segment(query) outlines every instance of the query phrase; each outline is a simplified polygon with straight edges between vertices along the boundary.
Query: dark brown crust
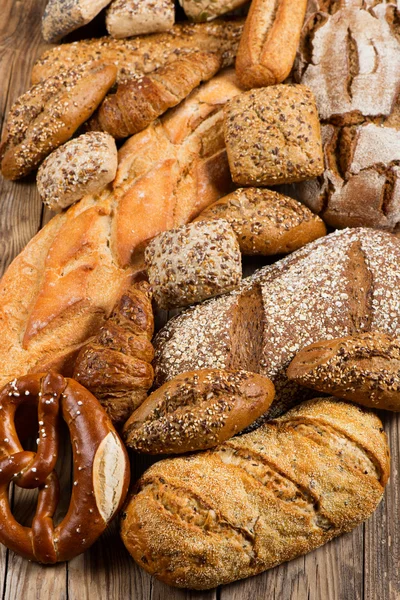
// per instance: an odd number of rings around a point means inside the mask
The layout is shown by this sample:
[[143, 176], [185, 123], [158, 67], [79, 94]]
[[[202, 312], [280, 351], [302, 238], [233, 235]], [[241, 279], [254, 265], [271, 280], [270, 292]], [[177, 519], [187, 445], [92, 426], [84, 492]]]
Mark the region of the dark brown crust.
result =
[[206, 589], [256, 574], [308, 552], [358, 525], [374, 511], [382, 496], [389, 472], [389, 450], [381, 422], [376, 416], [353, 405], [328, 399], [320, 399], [305, 403], [278, 420], [266, 424], [255, 432], [234, 438], [211, 451], [159, 462], [148, 470], [138, 483], [123, 513], [121, 524], [122, 539], [138, 565], [167, 584], [185, 588]]

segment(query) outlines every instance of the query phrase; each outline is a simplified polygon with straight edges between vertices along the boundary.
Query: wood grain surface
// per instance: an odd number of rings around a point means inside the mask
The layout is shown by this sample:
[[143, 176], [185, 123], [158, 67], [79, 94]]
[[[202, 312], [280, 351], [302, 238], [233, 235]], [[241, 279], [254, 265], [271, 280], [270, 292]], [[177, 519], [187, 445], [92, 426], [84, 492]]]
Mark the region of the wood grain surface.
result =
[[[0, 580], [2, 600], [87, 600], [110, 600], [123, 599], [146, 600], [322, 600], [400, 600], [400, 531], [398, 511], [400, 511], [399, 476], [400, 445], [399, 419], [396, 415], [382, 414], [390, 442], [392, 457], [392, 475], [383, 501], [371, 519], [354, 531], [305, 556], [256, 577], [205, 593], [174, 590], [151, 578], [133, 563], [119, 538], [115, 522], [90, 551], [67, 564], [45, 567], [27, 562], [0, 546]], [[34, 61], [46, 47], [40, 37], [40, 19], [46, 0], [0, 0], [0, 125], [4, 124], [4, 117], [13, 101], [29, 87], [30, 73]], [[19, 183], [7, 182], [0, 177], [0, 275], [5, 270], [13, 258], [51, 217], [51, 213], [42, 209], [35, 187], [33, 176]], [[17, 490], [13, 499], [15, 515], [24, 522], [29, 520], [35, 500], [35, 493]], [[68, 492], [70, 484], [71, 460], [69, 447], [66, 441], [59, 466], [63, 486]], [[133, 477], [137, 478], [146, 466], [146, 460], [135, 458], [133, 462]], [[245, 269], [247, 275], [263, 263], [246, 262]], [[94, 27], [102, 34], [100, 17], [87, 32], [92, 33]], [[167, 314], [157, 314], [158, 328], [165, 322]], [[69, 501], [66, 493], [60, 510], [65, 511]]]

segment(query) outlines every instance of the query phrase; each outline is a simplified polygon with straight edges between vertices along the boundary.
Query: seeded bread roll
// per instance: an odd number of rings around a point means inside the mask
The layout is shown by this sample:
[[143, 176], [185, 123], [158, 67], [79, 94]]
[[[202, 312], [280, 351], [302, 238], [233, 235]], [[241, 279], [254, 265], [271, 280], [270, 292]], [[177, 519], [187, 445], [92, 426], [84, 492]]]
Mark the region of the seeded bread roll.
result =
[[180, 5], [182, 6], [188, 18], [194, 21], [209, 21], [214, 19], [219, 16], [224, 14], [241, 6], [249, 0], [179, 0]]
[[320, 127], [313, 93], [304, 86], [290, 85], [278, 85], [243, 93], [225, 106], [225, 137], [229, 163], [233, 181], [240, 185], [268, 186], [305, 180], [315, 177], [323, 172], [324, 167]]
[[17, 179], [26, 175], [34, 169], [55, 149], [70, 139], [74, 133], [93, 113], [116, 80], [117, 70], [115, 66], [92, 62], [83, 64], [78, 67], [49, 78], [34, 86], [14, 103], [8, 115], [0, 147], [1, 170], [4, 177], [8, 179]]
[[289, 380], [294, 380], [301, 385], [370, 407], [396, 411], [400, 411], [400, 339], [378, 332], [355, 334], [349, 337], [320, 341], [304, 348], [298, 353], [290, 364], [287, 373]]
[[175, 9], [174, 0], [113, 0], [109, 6], [106, 13], [106, 24], [107, 30], [112, 37], [117, 38], [124, 38], [151, 33], [168, 31], [174, 25], [175, 17]]
[[241, 188], [207, 207], [194, 221], [206, 221], [218, 219], [225, 219], [230, 223], [237, 237], [242, 255], [272, 255], [289, 253], [320, 237], [326, 235], [326, 228], [322, 220], [317, 217], [302, 204], [291, 198], [268, 189], [250, 188]]
[[[309, 244], [282, 260], [255, 273], [253, 277], [244, 279], [240, 287], [232, 293], [197, 306], [171, 320], [157, 335], [154, 341], [155, 351], [154, 367], [158, 386], [185, 371], [203, 368], [241, 368], [262, 374], [272, 380], [276, 389], [276, 396], [269, 413], [276, 416], [295, 403], [311, 396], [312, 392], [287, 379], [286, 371], [289, 364], [299, 350], [318, 340], [349, 336], [357, 333], [377, 330], [395, 336], [400, 330], [400, 240], [392, 235], [366, 228], [336, 232]], [[254, 330], [254, 319], [258, 321], [258, 332]], [[246, 331], [247, 327], [251, 327], [251, 336]], [[243, 367], [236, 366], [239, 359]]]
[[43, 202], [51, 209], [57, 212], [69, 206], [87, 194], [94, 194], [98, 193], [115, 178], [117, 167], [117, 149], [113, 137], [106, 133], [96, 132], [91, 132], [80, 136], [59, 148], [47, 157], [38, 170], [37, 177], [37, 183], [39, 194]]
[[154, 454], [175, 454], [204, 449], [211, 448], [235, 435], [249, 425], [269, 408], [274, 396], [274, 388], [271, 381], [256, 374], [243, 371], [209, 370], [201, 370], [181, 374], [151, 394], [131, 416], [124, 427], [123, 434], [126, 445], [138, 452]]
[[42, 34], [45, 41], [51, 43], [56, 42], [68, 34], [92, 21], [97, 14], [110, 3], [110, 0], [49, 0], [46, 6], [42, 21]]
[[242, 275], [240, 249], [235, 234], [227, 221], [223, 220], [194, 223], [162, 233], [151, 241], [145, 250], [145, 260], [149, 281], [152, 286], [155, 299], [159, 307], [165, 309], [186, 306], [223, 293], [231, 290], [239, 285]]
[[277, 420], [266, 424], [255, 432], [234, 438], [210, 451], [158, 462], [147, 471], [138, 482], [122, 516], [121, 531], [123, 542], [134, 559], [141, 567], [167, 584], [185, 588], [208, 589], [256, 574], [315, 549], [335, 537], [353, 529], [372, 514], [382, 497], [389, 473], [389, 450], [381, 422], [377, 416], [352, 404], [324, 398], [305, 403]]

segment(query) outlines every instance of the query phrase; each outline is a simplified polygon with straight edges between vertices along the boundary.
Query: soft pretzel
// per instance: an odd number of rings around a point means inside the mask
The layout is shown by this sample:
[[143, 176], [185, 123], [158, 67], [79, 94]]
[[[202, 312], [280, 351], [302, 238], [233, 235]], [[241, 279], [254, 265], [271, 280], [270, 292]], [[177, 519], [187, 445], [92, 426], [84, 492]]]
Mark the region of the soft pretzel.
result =
[[[69, 560], [83, 552], [96, 541], [123, 503], [129, 484], [129, 463], [126, 451], [107, 416], [93, 395], [75, 381], [51, 372], [47, 374], [27, 375], [11, 382], [0, 392], [0, 542], [15, 552], [27, 559], [43, 563], [53, 563]], [[67, 514], [59, 525], [55, 528], [52, 520], [58, 503], [59, 491], [58, 477], [54, 469], [58, 456], [59, 422], [61, 414], [69, 429], [73, 451], [74, 472], [71, 499]], [[39, 488], [37, 509], [30, 528], [17, 523], [12, 514], [9, 503], [9, 486], [11, 482], [23, 488]], [[16, 411], [21, 405], [38, 405], [39, 434], [36, 453], [24, 450], [16, 432], [14, 419]]]

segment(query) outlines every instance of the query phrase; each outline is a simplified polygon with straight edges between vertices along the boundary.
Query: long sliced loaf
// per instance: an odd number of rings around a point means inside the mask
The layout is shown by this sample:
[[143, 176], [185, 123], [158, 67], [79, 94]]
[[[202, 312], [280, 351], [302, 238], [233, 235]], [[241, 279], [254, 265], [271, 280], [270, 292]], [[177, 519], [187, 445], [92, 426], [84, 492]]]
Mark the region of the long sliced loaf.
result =
[[[315, 241], [282, 260], [257, 272], [252, 278], [243, 281], [242, 289], [185, 312], [168, 323], [155, 338], [155, 366], [156, 380], [159, 385], [184, 371], [202, 368], [242, 368], [260, 373], [272, 379], [276, 388], [276, 396], [270, 414], [276, 415], [292, 404], [310, 396], [310, 391], [287, 379], [286, 368], [300, 349], [318, 340], [346, 336], [361, 331], [378, 330], [392, 335], [400, 330], [400, 240], [390, 234], [359, 228], [335, 233]], [[240, 316], [241, 328], [236, 330], [233, 325], [244, 297], [253, 303], [257, 297], [258, 309], [263, 317], [258, 319], [259, 336], [251, 336], [251, 346], [242, 341], [241, 333], [249, 327], [254, 328], [253, 315], [243, 309]], [[234, 358], [240, 355], [243, 366], [237, 365]]]
[[122, 517], [121, 530], [123, 541], [137, 563], [147, 571], [169, 585], [198, 589], [207, 589], [259, 573], [312, 550], [341, 534], [351, 530], [372, 514], [381, 499], [389, 472], [389, 450], [379, 417], [354, 405], [330, 399], [319, 399], [305, 403], [277, 420], [266, 424], [255, 432], [231, 439], [213, 450], [179, 458], [161, 461], [151, 467], [139, 481]]
[[222, 74], [198, 89], [181, 105], [136, 136], [129, 139], [119, 152], [119, 166], [113, 189], [110, 185], [98, 196], [87, 196], [66, 212], [53, 219], [28, 245], [9, 267], [0, 284], [0, 328], [3, 336], [0, 354], [0, 382], [5, 382], [30, 370], [52, 366], [63, 370], [80, 347], [104, 322], [118, 298], [130, 283], [133, 274], [142, 267], [141, 252], [147, 241], [159, 232], [183, 224], [196, 216], [204, 207], [229, 191], [231, 184], [225, 152], [222, 128], [222, 108], [226, 100], [239, 93], [233, 70]]

